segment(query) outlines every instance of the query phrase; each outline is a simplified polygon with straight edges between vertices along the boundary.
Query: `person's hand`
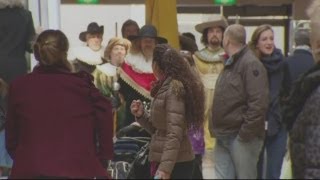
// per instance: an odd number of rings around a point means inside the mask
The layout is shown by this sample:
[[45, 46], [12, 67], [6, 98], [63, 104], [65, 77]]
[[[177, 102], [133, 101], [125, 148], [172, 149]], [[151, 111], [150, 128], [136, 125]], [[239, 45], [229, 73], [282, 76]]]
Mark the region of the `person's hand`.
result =
[[155, 175], [155, 179], [170, 179], [170, 174], [163, 171], [160, 171], [158, 170]]
[[121, 103], [120, 97], [119, 96], [115, 96], [111, 98], [111, 103], [113, 108], [116, 109], [120, 107]]
[[131, 111], [131, 112], [134, 116], [138, 118], [142, 116], [144, 113], [144, 106], [140, 100], [133, 100], [130, 107]]

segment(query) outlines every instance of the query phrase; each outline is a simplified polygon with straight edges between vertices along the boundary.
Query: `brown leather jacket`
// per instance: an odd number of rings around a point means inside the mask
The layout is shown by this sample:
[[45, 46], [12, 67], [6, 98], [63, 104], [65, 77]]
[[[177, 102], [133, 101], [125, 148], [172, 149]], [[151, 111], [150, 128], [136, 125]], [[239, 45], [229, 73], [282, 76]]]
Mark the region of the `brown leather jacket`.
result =
[[181, 82], [168, 78], [159, 90], [151, 105], [150, 114], [146, 113], [140, 118], [136, 120], [152, 135], [150, 146], [149, 157], [149, 161], [159, 162], [159, 170], [169, 173], [171, 173], [176, 162], [182, 162], [194, 160], [194, 154], [187, 133], [187, 127], [185, 117], [185, 106], [183, 86]]
[[256, 137], [263, 138], [265, 133], [264, 129], [265, 125], [266, 112], [268, 107], [269, 90], [267, 73], [263, 65], [246, 45], [242, 50], [233, 56], [232, 60], [230, 59], [226, 62], [224, 70], [221, 73], [217, 81], [214, 98], [212, 112], [212, 128], [211, 130], [215, 136], [235, 135], [239, 135], [243, 141], [249, 141]]

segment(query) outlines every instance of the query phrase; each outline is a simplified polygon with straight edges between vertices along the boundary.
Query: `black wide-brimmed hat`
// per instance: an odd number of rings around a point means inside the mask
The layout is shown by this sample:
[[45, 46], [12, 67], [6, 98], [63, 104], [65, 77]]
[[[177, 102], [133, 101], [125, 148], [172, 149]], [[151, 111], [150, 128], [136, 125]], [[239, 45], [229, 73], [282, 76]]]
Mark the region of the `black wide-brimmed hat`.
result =
[[129, 36], [128, 39], [132, 41], [133, 40], [139, 39], [145, 37], [153, 38], [157, 40], [159, 44], [167, 43], [168, 42], [166, 38], [161, 37], [156, 34], [158, 34], [156, 28], [152, 25], [144, 25], [139, 31], [138, 35], [134, 36]]
[[104, 26], [99, 26], [96, 22], [92, 22], [88, 25], [87, 30], [88, 31], [81, 32], [79, 35], [79, 39], [84, 42], [86, 42], [86, 35], [87, 33], [94, 34], [103, 34], [104, 32]]

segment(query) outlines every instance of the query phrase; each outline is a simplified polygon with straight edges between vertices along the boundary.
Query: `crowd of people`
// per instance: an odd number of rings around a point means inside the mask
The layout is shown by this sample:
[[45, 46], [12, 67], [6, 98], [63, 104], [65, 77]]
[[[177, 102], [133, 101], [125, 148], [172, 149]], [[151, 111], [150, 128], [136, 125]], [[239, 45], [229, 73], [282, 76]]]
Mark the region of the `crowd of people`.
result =
[[[173, 49], [165, 37], [159, 36], [156, 27], [148, 24], [141, 27], [131, 18], [122, 24], [122, 36], [109, 39], [106, 47], [102, 46], [104, 30], [104, 26], [94, 22], [89, 23], [86, 30], [79, 33], [79, 38], [85, 45], [77, 47], [69, 47], [68, 39], [62, 31], [48, 29], [36, 35], [33, 25], [31, 13], [23, 7], [19, 0], [0, 0], [0, 24], [13, 31], [0, 31], [0, 83], [0, 176], [7, 175], [11, 178], [111, 178], [107, 171], [109, 163], [113, 158], [113, 147], [115, 138], [128, 134], [130, 129], [141, 128], [137, 136], [152, 137], [149, 146], [150, 178], [167, 179], [280, 179], [285, 154], [289, 152], [292, 162], [292, 178], [320, 178], [320, 174], [319, 111], [316, 104], [320, 104], [319, 76], [320, 40], [320, 1], [314, 1], [308, 9], [311, 29], [301, 28], [295, 29], [295, 49], [293, 54], [287, 57], [275, 45], [275, 35], [272, 25], [262, 24], [255, 29], [248, 44], [246, 29], [240, 24], [229, 24], [226, 18], [221, 15], [212, 15], [207, 20], [196, 25], [195, 30], [202, 34], [201, 42], [205, 47], [199, 51], [194, 34], [186, 32], [179, 35], [180, 49]], [[24, 52], [32, 52], [38, 63], [29, 74]]]

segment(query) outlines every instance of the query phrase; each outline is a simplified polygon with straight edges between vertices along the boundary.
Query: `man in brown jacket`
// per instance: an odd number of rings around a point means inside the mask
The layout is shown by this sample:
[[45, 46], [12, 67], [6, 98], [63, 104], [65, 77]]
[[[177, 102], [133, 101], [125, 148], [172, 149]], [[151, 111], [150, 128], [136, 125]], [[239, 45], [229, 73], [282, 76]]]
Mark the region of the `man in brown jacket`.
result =
[[260, 151], [263, 144], [265, 116], [268, 104], [268, 85], [267, 74], [262, 64], [256, 57], [246, 44], [246, 32], [243, 25], [235, 24], [228, 27], [224, 33], [223, 46], [230, 58], [225, 61], [225, 67], [217, 81], [213, 103], [212, 116], [212, 131], [216, 138], [217, 142], [214, 151], [215, 173], [218, 179], [255, 179], [257, 176], [256, 168]]

